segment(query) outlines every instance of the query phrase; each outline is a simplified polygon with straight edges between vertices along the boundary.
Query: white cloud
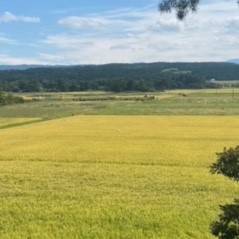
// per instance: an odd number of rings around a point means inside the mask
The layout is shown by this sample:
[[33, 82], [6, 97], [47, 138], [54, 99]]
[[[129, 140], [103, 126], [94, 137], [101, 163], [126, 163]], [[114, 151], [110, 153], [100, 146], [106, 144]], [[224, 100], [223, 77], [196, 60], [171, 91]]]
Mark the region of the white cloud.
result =
[[44, 53], [39, 53], [37, 56], [33, 57], [21, 57], [4, 54], [0, 54], [0, 66], [1, 64], [6, 65], [50, 65], [59, 64], [65, 59], [63, 58], [65, 57], [52, 54]]
[[85, 38], [84, 39], [79, 36], [60, 35], [54, 35], [52, 36], [48, 36], [43, 42], [50, 45], [54, 46], [61, 49], [78, 49], [80, 48], [92, 46], [93, 42], [90, 38], [89, 40]]
[[[63, 63], [78, 64], [97, 64], [115, 62], [141, 62], [164, 61], [221, 61], [239, 57], [238, 43], [239, 35], [239, 28], [238, 11], [237, 6], [230, 2], [211, 2], [210, 4], [201, 6], [198, 13], [189, 15], [183, 23], [176, 19], [175, 14], [160, 14], [154, 9], [133, 10], [127, 9], [98, 15], [94, 14], [82, 17], [68, 17], [60, 20], [58, 24], [77, 30], [74, 32], [47, 36], [43, 43], [57, 50], [57, 55], [63, 56]], [[82, 34], [81, 29], [86, 30], [87, 34]], [[102, 31], [90, 31], [98, 28]]]
[[0, 44], [16, 44], [16, 41], [12, 39], [8, 38], [4, 36], [1, 36], [0, 34]]
[[34, 23], [38, 23], [40, 22], [40, 18], [38, 17], [22, 16], [18, 16], [13, 14], [9, 12], [5, 12], [1, 15], [0, 16], [0, 23], [4, 23], [17, 22]]
[[38, 60], [33, 58], [21, 57], [22, 58], [18, 57], [15, 57], [4, 54], [0, 54], [0, 64], [9, 65], [16, 65], [27, 64], [25, 65], [30, 64], [41, 64], [44, 63]]
[[109, 23], [107, 19], [101, 18], [100, 17], [96, 18], [90, 17], [92, 18], [84, 17], [71, 16], [59, 20], [58, 23], [59, 24], [65, 27], [75, 29], [88, 29], [86, 30], [93, 29], [101, 29], [108, 25]]
[[43, 64], [56, 64], [62, 62], [64, 59], [64, 57], [62, 56], [52, 54], [44, 53], [40, 53], [39, 56], [40, 61], [43, 62], [45, 63]]
[[61, 19], [57, 22], [62, 28], [62, 32], [58, 34], [49, 34], [39, 42], [41, 53], [32, 59], [17, 59], [25, 62], [32, 61], [47, 64], [99, 64], [115, 62], [131, 62], [176, 61], [221, 61], [239, 57], [238, 41], [239, 37], [239, 26], [238, 9], [237, 5], [231, 2], [224, 1], [220, 2], [216, 1], [201, 5], [197, 13], [187, 17], [185, 21], [181, 22], [176, 19], [174, 14], [161, 14], [157, 12], [156, 8], [134, 9], [120, 9], [116, 11], [107, 12], [99, 14], [92, 14], [85, 16], [69, 16]]

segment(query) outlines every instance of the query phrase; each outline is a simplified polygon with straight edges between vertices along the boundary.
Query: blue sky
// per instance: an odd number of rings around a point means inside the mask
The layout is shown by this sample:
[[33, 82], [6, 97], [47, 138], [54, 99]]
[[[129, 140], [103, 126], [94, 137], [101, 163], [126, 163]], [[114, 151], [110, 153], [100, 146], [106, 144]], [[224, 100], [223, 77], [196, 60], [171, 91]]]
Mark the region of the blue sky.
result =
[[105, 0], [43, 0], [39, 1], [25, 0], [0, 0], [0, 64], [100, 64], [114, 62], [194, 61], [221, 61], [239, 57], [239, 10], [235, 1], [206, 0], [202, 1], [198, 13], [189, 15], [183, 23], [177, 20], [174, 13], [161, 15], [157, 10], [158, 0], [121, 0], [117, 1]]

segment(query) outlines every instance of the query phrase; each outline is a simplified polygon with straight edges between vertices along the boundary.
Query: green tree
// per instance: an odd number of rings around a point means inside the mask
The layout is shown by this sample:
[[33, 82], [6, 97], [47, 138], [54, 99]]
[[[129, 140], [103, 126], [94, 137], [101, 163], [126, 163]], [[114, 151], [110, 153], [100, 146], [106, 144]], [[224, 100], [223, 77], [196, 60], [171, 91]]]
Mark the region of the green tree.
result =
[[171, 12], [172, 10], [176, 10], [177, 16], [180, 20], [184, 19], [186, 15], [190, 12], [195, 12], [200, 1], [201, 0], [162, 0], [159, 5], [159, 10], [162, 12]]
[[176, 10], [177, 16], [180, 20], [184, 19], [186, 15], [190, 12], [195, 12], [197, 9], [197, 5], [198, 7], [199, 0], [163, 0], [159, 5], [159, 10], [162, 12], [171, 12], [172, 10]]
[[[219, 216], [219, 220], [213, 223], [211, 227], [212, 234], [216, 236], [220, 239], [239, 239], [239, 201], [238, 199], [233, 202], [235, 203], [222, 206], [221, 207], [222, 212]], [[228, 177], [233, 180], [239, 182], [239, 146], [236, 147], [227, 149], [225, 148], [223, 152], [217, 154], [218, 158], [216, 163], [211, 166], [211, 173], [221, 174]]]

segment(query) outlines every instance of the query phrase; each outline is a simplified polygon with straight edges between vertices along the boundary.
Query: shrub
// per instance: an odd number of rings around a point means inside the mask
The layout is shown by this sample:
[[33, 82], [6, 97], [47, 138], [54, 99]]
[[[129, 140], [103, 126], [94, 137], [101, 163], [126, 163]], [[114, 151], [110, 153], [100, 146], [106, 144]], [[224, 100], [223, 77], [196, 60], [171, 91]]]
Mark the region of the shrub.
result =
[[211, 168], [211, 172], [214, 173], [221, 174], [230, 178], [234, 180], [239, 181], [239, 146], [236, 146], [238, 147], [226, 149], [226, 147], [223, 152], [217, 154], [217, 162], [212, 165]]
[[[220, 207], [222, 212], [219, 216], [219, 220], [215, 222], [211, 225], [211, 230], [212, 234], [216, 236], [220, 239], [239, 239], [239, 200], [235, 200], [234, 204], [230, 204], [226, 205]], [[227, 149], [225, 148], [223, 152], [217, 154], [217, 162], [211, 166], [211, 172], [214, 173], [221, 174], [228, 177], [233, 180], [239, 181], [239, 146]]]

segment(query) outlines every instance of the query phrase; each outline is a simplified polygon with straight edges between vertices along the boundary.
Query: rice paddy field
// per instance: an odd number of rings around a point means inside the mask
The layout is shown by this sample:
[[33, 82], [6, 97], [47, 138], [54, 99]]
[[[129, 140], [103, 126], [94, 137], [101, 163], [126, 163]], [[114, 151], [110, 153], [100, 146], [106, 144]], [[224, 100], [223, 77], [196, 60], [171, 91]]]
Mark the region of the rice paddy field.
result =
[[220, 205], [232, 202], [239, 193], [239, 185], [221, 176], [210, 174], [209, 167], [216, 159], [216, 152], [222, 151], [224, 147], [237, 146], [239, 141], [239, 91], [235, 89], [214, 89], [210, 90], [186, 90], [144, 93], [128, 93], [120, 94], [101, 92], [45, 93], [20, 94], [30, 100], [24, 104], [0, 106], [0, 238], [7, 239], [56, 239], [147, 239], [214, 239], [210, 232], [210, 225], [217, 217]]
[[149, 116], [117, 115], [97, 115], [93, 116], [80, 115], [0, 129], [0, 238], [6, 239], [45, 238], [122, 239], [187, 239], [191, 238], [200, 239], [213, 239], [210, 233], [210, 223], [217, 218], [220, 204], [231, 202], [239, 193], [239, 185], [223, 177], [209, 174], [209, 167], [215, 160], [215, 152], [221, 151], [225, 146], [234, 146], [238, 144], [239, 138], [239, 116], [182, 116], [154, 115]]

